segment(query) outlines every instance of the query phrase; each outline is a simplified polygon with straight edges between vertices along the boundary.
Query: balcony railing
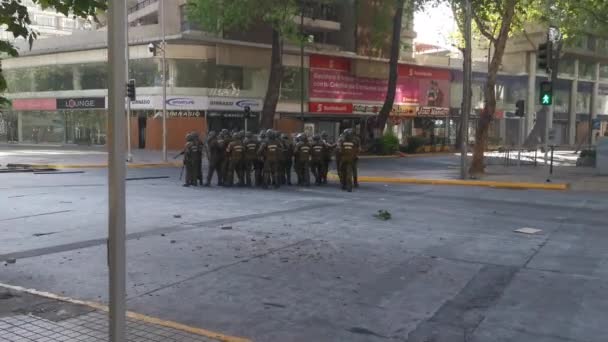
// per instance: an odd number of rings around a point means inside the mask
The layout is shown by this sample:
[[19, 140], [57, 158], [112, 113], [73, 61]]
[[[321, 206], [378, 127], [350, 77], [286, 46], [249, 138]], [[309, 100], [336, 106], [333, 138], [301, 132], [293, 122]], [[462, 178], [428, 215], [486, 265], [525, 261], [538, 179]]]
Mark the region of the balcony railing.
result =
[[304, 5], [303, 12], [305, 17], [317, 20], [338, 21], [338, 16], [336, 7], [331, 5], [326, 4], [312, 3], [304, 1], [303, 7]]
[[135, 5], [129, 8], [128, 10], [128, 14], [131, 14], [140, 10], [154, 3], [158, 2], [158, 0], [143, 0], [141, 1], [140, 1]]

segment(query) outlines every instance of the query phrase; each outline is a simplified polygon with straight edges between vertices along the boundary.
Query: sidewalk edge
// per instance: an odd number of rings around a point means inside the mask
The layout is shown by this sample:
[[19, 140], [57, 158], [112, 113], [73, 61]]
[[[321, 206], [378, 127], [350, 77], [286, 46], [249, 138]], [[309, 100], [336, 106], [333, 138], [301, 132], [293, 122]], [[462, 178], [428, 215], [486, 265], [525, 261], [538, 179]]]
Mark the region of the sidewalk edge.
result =
[[[107, 164], [7, 164], [7, 167], [15, 167], [37, 169], [101, 169], [109, 167]], [[137, 168], [150, 168], [173, 167], [181, 167], [183, 163], [179, 162], [168, 162], [166, 163], [126, 163], [127, 168], [139, 169]]]
[[[412, 178], [397, 178], [385, 177], [363, 176], [358, 176], [358, 182], [379, 183], [414, 184], [429, 185], [471, 186], [475, 186], [496, 188], [509, 189], [520, 189], [555, 190], [569, 190], [570, 186], [566, 183], [542, 183], [520, 182], [505, 182], [495, 181], [473, 180], [432, 179]], [[335, 178], [337, 176], [331, 175]]]
[[[245, 338], [230, 336], [204, 329], [185, 325], [183, 324], [137, 313], [131, 311], [127, 311], [126, 316], [129, 318], [169, 328], [186, 332], [223, 342], [252, 342], [252, 340]], [[23, 287], [0, 283], [0, 287], [6, 289], [30, 294], [78, 305], [86, 306], [100, 311], [109, 312], [109, 308], [105, 304], [89, 301], [80, 300], [58, 295], [52, 293]]]

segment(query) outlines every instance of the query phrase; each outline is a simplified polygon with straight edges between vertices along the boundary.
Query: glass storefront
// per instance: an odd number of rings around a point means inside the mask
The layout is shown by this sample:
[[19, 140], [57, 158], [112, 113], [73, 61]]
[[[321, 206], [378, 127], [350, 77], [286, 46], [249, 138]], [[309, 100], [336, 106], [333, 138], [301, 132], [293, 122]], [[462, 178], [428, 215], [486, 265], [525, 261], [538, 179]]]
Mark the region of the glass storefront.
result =
[[106, 141], [107, 114], [105, 110], [75, 110], [73, 111], [20, 111], [3, 113], [0, 117], [0, 142], [17, 142], [35, 144], [69, 144], [92, 145], [104, 145]]

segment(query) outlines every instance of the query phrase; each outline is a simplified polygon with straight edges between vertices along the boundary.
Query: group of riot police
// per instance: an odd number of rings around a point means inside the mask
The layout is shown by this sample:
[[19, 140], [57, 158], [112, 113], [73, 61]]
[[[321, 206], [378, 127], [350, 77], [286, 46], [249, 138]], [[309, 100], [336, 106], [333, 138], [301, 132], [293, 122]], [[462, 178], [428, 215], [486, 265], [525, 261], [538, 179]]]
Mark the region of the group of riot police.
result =
[[[292, 185], [292, 166], [297, 176], [297, 186], [311, 186], [311, 173], [316, 185], [327, 184], [328, 168], [334, 155], [342, 189], [352, 193], [353, 187], [358, 187], [357, 174], [357, 164], [360, 147], [360, 142], [351, 129], [346, 129], [335, 143], [329, 142], [327, 134], [315, 135], [310, 140], [305, 133], [298, 133], [293, 140], [289, 135], [280, 133], [271, 129], [261, 131], [257, 136], [249, 132], [237, 131], [230, 132], [224, 129], [218, 133], [210, 131], [203, 142], [196, 133], [189, 133], [186, 137], [187, 142], [183, 151], [186, 176], [185, 186], [210, 185], [215, 173], [218, 186], [254, 186], [266, 189], [271, 186], [278, 188], [282, 185]], [[205, 182], [203, 182], [202, 159], [205, 153], [208, 160], [208, 168]]]

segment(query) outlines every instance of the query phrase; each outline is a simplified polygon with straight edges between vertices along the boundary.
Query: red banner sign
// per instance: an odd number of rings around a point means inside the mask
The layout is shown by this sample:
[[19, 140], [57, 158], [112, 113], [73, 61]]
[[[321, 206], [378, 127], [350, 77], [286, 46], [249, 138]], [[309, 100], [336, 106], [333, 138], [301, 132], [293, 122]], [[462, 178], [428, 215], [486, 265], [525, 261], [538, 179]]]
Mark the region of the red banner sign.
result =
[[326, 69], [346, 71], [350, 71], [351, 67], [351, 60], [347, 58], [330, 56], [316, 55], [311, 55], [309, 60], [310, 68]]
[[353, 105], [350, 103], [337, 103], [315, 102], [309, 102], [309, 111], [312, 113], [327, 113], [344, 114], [348, 114], [352, 113], [353, 109]]
[[39, 99], [16, 99], [12, 100], [12, 108], [15, 110], [29, 111], [50, 110], [56, 110], [57, 106], [56, 99], [41, 98]]
[[410, 65], [401, 64], [398, 68], [398, 73], [400, 77], [411, 77], [421, 79], [448, 80], [449, 81], [451, 77], [450, 71], [445, 69], [439, 69]]

